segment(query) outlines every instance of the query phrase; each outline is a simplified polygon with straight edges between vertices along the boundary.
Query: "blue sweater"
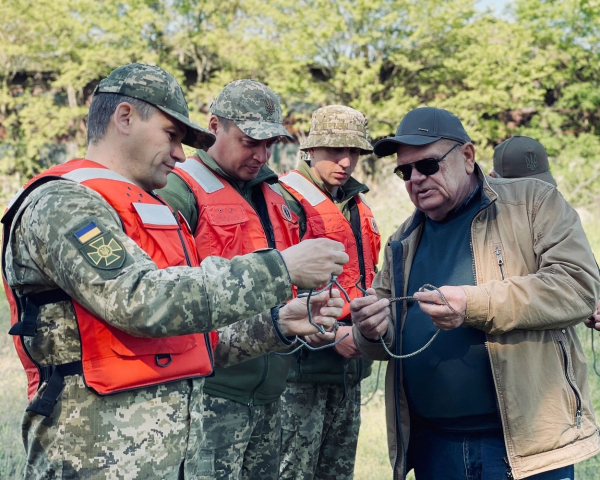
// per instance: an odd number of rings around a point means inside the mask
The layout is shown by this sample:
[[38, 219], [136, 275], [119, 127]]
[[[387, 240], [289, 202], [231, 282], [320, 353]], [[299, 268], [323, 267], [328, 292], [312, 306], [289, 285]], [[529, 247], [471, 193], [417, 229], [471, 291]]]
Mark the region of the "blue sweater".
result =
[[[478, 431], [501, 429], [489, 357], [486, 349], [484, 332], [471, 327], [463, 327], [448, 331], [442, 331], [430, 347], [418, 355], [403, 361], [403, 376], [410, 409], [415, 421], [445, 430], [458, 431]], [[442, 221], [436, 222], [427, 217], [411, 270], [408, 282], [408, 293], [412, 294], [426, 283], [440, 287], [446, 285], [475, 285], [475, 280], [470, 231], [471, 221], [479, 209], [481, 200], [481, 189], [479, 186], [464, 203]], [[417, 350], [429, 340], [436, 330], [429, 316], [423, 313], [417, 302], [409, 304], [406, 322], [403, 329], [402, 350], [404, 354]]]

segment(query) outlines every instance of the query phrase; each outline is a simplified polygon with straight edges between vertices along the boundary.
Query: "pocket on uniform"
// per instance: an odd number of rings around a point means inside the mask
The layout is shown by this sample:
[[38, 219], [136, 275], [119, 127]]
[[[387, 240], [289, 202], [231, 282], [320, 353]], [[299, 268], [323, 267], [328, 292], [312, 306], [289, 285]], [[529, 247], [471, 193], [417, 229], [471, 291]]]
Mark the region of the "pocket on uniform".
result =
[[320, 237], [321, 236], [327, 236], [328, 233], [343, 231], [345, 227], [340, 218], [340, 215], [315, 215], [307, 218], [308, 230], [312, 232], [314, 236]]
[[198, 467], [197, 476], [198, 480], [211, 479], [216, 479], [215, 468], [215, 454], [214, 450], [210, 449], [199, 449], [198, 458]]
[[205, 240], [201, 242], [196, 241], [201, 259], [211, 255], [215, 255], [229, 259], [247, 250], [244, 246], [247, 241], [247, 235], [242, 229], [243, 225], [249, 221], [248, 215], [243, 206], [239, 204], [230, 204], [226, 205], [208, 205], [203, 208], [199, 221], [199, 231], [203, 232], [208, 242]]

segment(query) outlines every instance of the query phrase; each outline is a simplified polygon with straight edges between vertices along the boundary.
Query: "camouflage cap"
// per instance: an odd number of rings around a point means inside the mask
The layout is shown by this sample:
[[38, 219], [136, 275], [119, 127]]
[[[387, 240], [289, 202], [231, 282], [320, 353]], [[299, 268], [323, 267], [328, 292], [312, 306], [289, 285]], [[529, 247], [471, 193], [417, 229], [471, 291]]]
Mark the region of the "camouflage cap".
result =
[[310, 131], [308, 136], [301, 146], [301, 150], [306, 150], [317, 147], [340, 147], [359, 148], [362, 154], [367, 154], [373, 152], [373, 147], [367, 139], [367, 119], [362, 113], [350, 107], [339, 105], [330, 105], [316, 110], [312, 115]]
[[182, 89], [174, 77], [159, 67], [136, 63], [131, 63], [117, 68], [111, 72], [107, 78], [103, 79], [95, 89], [93, 95], [104, 93], [114, 93], [124, 95], [148, 102], [170, 116], [184, 124], [187, 128], [186, 135], [182, 143], [193, 147], [206, 150], [215, 142], [215, 135], [190, 120], [188, 108]]
[[213, 114], [231, 120], [247, 135], [254, 139], [261, 140], [281, 136], [287, 136], [292, 138], [283, 125], [283, 117], [279, 100], [275, 93], [265, 85], [257, 81], [246, 79], [240, 79], [232, 82], [225, 86], [213, 102], [210, 109]]

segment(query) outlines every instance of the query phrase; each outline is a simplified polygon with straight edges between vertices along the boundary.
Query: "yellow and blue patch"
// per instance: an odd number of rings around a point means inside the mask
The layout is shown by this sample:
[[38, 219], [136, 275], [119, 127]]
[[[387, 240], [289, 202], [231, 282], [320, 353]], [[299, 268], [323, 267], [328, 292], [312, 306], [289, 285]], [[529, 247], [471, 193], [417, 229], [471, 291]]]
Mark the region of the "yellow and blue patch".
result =
[[72, 234], [78, 243], [77, 248], [86, 260], [94, 267], [101, 270], [115, 270], [121, 268], [126, 259], [126, 252], [121, 242], [116, 238], [112, 232], [108, 231], [99, 223], [88, 220], [83, 227], [78, 226], [73, 229]]
[[93, 221], [88, 224], [74, 233], [75, 237], [79, 240], [79, 242], [83, 244], [94, 238], [102, 233], [100, 229], [96, 225]]

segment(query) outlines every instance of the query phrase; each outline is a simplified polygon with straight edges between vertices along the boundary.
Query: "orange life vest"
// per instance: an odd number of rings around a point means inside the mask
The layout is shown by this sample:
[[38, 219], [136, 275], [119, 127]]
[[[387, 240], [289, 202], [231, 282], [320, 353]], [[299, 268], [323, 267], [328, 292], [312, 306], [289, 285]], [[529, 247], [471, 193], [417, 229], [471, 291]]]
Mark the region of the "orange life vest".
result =
[[230, 259], [235, 256], [247, 254], [263, 248], [273, 248], [283, 250], [299, 242], [299, 232], [298, 217], [290, 211], [281, 193], [276, 186], [272, 186], [264, 182], [260, 185], [265, 202], [274, 238], [269, 241], [260, 217], [250, 203], [223, 177], [209, 168], [197, 157], [190, 157], [182, 164], [177, 166], [174, 171], [189, 187], [195, 196], [198, 206], [198, 224], [194, 233], [197, 249], [201, 259], [214, 255]]
[[[145, 338], [132, 336], [112, 326], [86, 309], [60, 289], [21, 297], [6, 287], [11, 311], [12, 334], [19, 354], [28, 376], [30, 398], [42, 382], [49, 381], [49, 391], [56, 370], [63, 376], [82, 373], [85, 385], [97, 393], [103, 395], [180, 380], [207, 376], [213, 372], [212, 350], [218, 339], [216, 332], [160, 338]], [[32, 179], [13, 199], [2, 220], [4, 224], [3, 273], [5, 278], [5, 251], [15, 214], [27, 195], [47, 181], [63, 179], [75, 181], [96, 191], [115, 209], [121, 219], [125, 233], [147, 253], [160, 269], [180, 265], [199, 266], [193, 238], [184, 221], [179, 221], [168, 206], [157, 197], [150, 194], [115, 172], [89, 160], [73, 160], [64, 164], [53, 167]], [[23, 336], [35, 336], [35, 322], [41, 305], [70, 300], [74, 306], [81, 340], [81, 362], [58, 366], [50, 365], [42, 366], [33, 361], [24, 344]], [[27, 409], [43, 415], [50, 415], [53, 403]]]
[[[338, 277], [338, 281], [348, 293], [350, 300], [362, 296], [362, 292], [355, 285], [362, 276], [362, 288], [370, 287], [376, 272], [375, 268], [377, 264], [380, 247], [380, 234], [371, 211], [359, 195], [354, 196], [358, 209], [360, 224], [361, 238], [355, 238], [351, 224], [337, 206], [313, 183], [297, 171], [292, 171], [279, 177], [280, 184], [301, 204], [306, 215], [306, 231], [302, 239], [325, 238], [341, 242], [349, 256], [349, 261], [343, 268], [343, 273]], [[342, 315], [338, 318], [344, 320], [350, 317], [349, 303], [345, 303]]]

